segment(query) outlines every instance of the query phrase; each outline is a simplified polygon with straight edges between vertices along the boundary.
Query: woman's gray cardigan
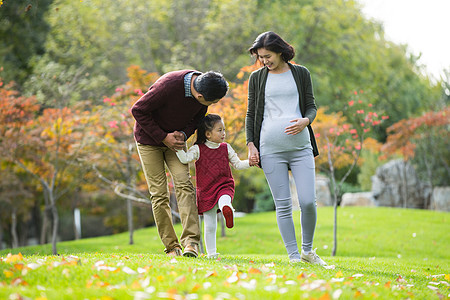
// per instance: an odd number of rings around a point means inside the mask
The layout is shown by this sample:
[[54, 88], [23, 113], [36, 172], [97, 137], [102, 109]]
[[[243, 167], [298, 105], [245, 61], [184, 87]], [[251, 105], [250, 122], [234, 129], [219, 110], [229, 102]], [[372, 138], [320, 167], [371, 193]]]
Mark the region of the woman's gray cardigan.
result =
[[[260, 142], [260, 134], [264, 113], [265, 93], [265, 89], [268, 73], [268, 69], [266, 66], [255, 71], [250, 75], [248, 93], [248, 105], [246, 117], [246, 143], [253, 142], [259, 152]], [[291, 70], [298, 89], [300, 109], [303, 117], [307, 117], [311, 124], [316, 117], [317, 109], [314, 98], [311, 78], [310, 73], [307, 68], [299, 65], [288, 64]], [[309, 132], [314, 157], [315, 156], [319, 155], [318, 149], [314, 134], [311, 125], [307, 125]]]

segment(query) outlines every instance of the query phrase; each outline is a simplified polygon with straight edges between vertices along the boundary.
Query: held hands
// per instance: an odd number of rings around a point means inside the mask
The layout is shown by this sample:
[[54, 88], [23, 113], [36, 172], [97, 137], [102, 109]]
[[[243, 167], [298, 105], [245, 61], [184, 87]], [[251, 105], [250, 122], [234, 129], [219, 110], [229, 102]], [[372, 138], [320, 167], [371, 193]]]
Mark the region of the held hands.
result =
[[259, 162], [259, 154], [257, 149], [254, 145], [253, 142], [249, 142], [251, 143], [248, 143], [248, 147], [249, 153], [248, 152], [249, 165], [252, 166], [258, 166]]
[[176, 132], [168, 133], [167, 135], [163, 142], [167, 147], [173, 151], [180, 150], [184, 149], [185, 145], [185, 140], [184, 142], [185, 137], [183, 133], [178, 131], [174, 131]]
[[289, 122], [295, 123], [285, 128], [285, 133], [289, 135], [295, 135], [299, 133], [310, 123], [308, 118], [297, 118], [299, 119], [294, 119]]

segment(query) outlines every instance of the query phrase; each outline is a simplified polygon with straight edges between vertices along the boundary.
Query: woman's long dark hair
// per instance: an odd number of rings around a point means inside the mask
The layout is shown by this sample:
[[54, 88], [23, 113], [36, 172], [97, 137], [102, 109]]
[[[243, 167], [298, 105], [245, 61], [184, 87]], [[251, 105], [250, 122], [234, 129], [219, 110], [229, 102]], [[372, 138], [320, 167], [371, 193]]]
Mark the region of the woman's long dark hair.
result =
[[293, 59], [295, 55], [295, 51], [293, 47], [285, 41], [277, 34], [271, 31], [269, 31], [260, 34], [256, 39], [253, 44], [248, 50], [252, 55], [257, 55], [257, 49], [264, 48], [270, 51], [277, 53], [281, 53], [281, 56], [284, 61], [287, 62]]
[[221, 121], [222, 120], [220, 116], [216, 114], [207, 114], [202, 120], [199, 124], [198, 126], [197, 133], [197, 139], [195, 143], [196, 144], [202, 144], [206, 142], [206, 131], [211, 131], [214, 127], [216, 123]]

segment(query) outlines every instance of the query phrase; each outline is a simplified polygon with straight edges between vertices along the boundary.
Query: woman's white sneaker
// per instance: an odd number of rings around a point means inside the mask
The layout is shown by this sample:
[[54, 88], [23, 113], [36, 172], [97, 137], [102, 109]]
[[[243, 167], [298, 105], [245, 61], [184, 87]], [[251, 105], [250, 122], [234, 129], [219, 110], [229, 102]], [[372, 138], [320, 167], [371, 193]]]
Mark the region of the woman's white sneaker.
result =
[[317, 264], [322, 266], [326, 266], [328, 264], [322, 260], [315, 252], [317, 248], [307, 253], [305, 253], [302, 249], [301, 254], [301, 260], [304, 262], [313, 264]]

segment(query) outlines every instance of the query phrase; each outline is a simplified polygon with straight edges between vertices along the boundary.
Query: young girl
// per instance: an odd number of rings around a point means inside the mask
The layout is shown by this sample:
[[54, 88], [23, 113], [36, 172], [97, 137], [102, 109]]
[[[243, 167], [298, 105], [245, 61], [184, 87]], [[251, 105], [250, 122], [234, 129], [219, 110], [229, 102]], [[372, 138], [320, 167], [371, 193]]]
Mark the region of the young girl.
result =
[[197, 199], [198, 213], [204, 215], [205, 246], [208, 258], [217, 258], [216, 245], [217, 213], [222, 210], [228, 229], [234, 227], [234, 210], [232, 206], [232, 201], [234, 194], [234, 180], [231, 173], [230, 162], [237, 169], [245, 169], [250, 167], [248, 160], [241, 161], [231, 146], [224, 142], [225, 136], [225, 126], [220, 116], [215, 114], [208, 114], [199, 125], [197, 131], [197, 139], [194, 145], [186, 152], [183, 150], [178, 150], [177, 155], [180, 161], [185, 164], [195, 160], [197, 193]]

